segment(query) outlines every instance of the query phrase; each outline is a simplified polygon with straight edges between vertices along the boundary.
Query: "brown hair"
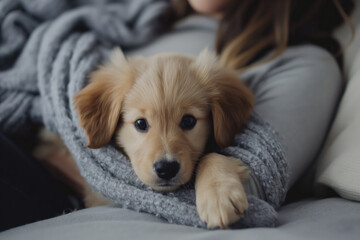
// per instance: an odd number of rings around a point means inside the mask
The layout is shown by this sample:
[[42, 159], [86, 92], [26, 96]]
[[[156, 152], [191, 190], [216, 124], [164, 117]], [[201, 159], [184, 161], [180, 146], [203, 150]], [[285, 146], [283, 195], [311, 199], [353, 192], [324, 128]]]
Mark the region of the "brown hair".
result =
[[[312, 43], [326, 49], [335, 56], [341, 67], [341, 48], [338, 42], [331, 36], [334, 29], [345, 21], [351, 28], [352, 26], [348, 16], [355, 5], [353, 0], [269, 0], [242, 0], [240, 1], [234, 1], [233, 5], [228, 8], [220, 22], [216, 38], [216, 50], [219, 55], [222, 62], [228, 66], [241, 71], [253, 66], [261, 64], [277, 57], [290, 45], [295, 45], [305, 43]], [[170, 22], [175, 21], [188, 15], [194, 13], [190, 6], [186, 0], [173, 0], [171, 14], [172, 18]], [[270, 50], [274, 50], [272, 54], [262, 61], [255, 62]]]

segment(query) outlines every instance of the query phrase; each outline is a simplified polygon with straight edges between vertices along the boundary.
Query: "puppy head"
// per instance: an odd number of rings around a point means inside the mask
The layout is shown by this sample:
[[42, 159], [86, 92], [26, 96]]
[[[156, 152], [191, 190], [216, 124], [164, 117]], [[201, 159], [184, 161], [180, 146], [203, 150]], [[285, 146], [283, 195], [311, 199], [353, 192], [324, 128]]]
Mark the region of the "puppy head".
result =
[[117, 143], [128, 156], [137, 175], [144, 183], [159, 191], [170, 191], [189, 181], [192, 175], [196, 163], [203, 152], [212, 130], [216, 143], [221, 147], [228, 146], [233, 140], [235, 134], [240, 131], [248, 119], [252, 106], [253, 98], [251, 93], [237, 78], [233, 72], [221, 66], [214, 55], [205, 51], [196, 59], [174, 54], [164, 54], [146, 58], [135, 58], [127, 61], [119, 50], [112, 55], [110, 62], [91, 75], [92, 82], [75, 96], [75, 105], [79, 113], [81, 126], [85, 129], [88, 139], [88, 147], [98, 148], [107, 144], [114, 134]]

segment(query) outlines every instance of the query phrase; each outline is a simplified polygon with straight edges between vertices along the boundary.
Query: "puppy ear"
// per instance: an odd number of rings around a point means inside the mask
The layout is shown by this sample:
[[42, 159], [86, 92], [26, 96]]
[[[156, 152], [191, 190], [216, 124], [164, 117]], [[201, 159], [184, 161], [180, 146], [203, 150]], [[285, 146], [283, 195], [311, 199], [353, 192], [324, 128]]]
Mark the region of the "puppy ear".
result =
[[101, 67], [90, 75], [91, 81], [87, 86], [74, 96], [75, 106], [79, 115], [80, 124], [85, 130], [88, 140], [87, 146], [91, 148], [100, 148], [108, 143], [114, 133], [119, 120], [123, 100], [133, 85], [135, 79], [134, 70], [126, 60], [120, 49], [116, 49], [112, 54], [109, 61], [106, 65]]
[[241, 131], [245, 126], [250, 116], [253, 105], [254, 97], [250, 90], [243, 84], [239, 81], [242, 81], [235, 76], [225, 75], [220, 80], [216, 82], [216, 86], [218, 93], [213, 96], [211, 105], [213, 122], [214, 135], [217, 145], [222, 148], [226, 147], [233, 143], [235, 135]]
[[243, 129], [249, 118], [254, 104], [254, 97], [252, 93], [238, 77], [235, 72], [221, 65], [214, 53], [204, 50], [195, 61], [200, 77], [200, 80], [207, 89], [210, 95], [211, 103], [210, 101], [213, 121], [214, 138], [218, 146], [222, 148], [229, 146], [234, 140], [235, 135]]

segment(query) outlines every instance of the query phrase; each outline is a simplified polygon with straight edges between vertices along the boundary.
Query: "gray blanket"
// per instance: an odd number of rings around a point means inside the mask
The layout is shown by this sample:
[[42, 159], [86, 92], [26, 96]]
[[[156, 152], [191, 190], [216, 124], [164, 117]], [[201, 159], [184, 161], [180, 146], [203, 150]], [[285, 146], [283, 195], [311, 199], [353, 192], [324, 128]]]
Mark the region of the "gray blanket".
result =
[[[127, 1], [123, 0], [114, 1], [78, 0], [74, 1], [58, 0], [2, 0], [0, 4], [1, 39], [0, 48], [0, 130], [8, 134], [19, 134], [36, 123], [43, 123], [49, 129], [60, 135], [75, 158], [82, 174], [95, 190], [123, 207], [150, 213], [166, 219], [170, 222], [200, 227], [206, 227], [205, 223], [200, 220], [196, 211], [194, 190], [191, 184], [174, 192], [164, 194], [152, 191], [137, 178], [128, 160], [115, 148], [110, 144], [103, 148], [94, 150], [85, 147], [87, 142], [84, 132], [79, 126], [78, 117], [73, 105], [73, 96], [87, 84], [87, 75], [106, 59], [109, 52], [114, 46], [129, 48], [144, 44], [163, 31], [161, 27], [162, 14], [168, 5], [168, 1], [160, 0]], [[241, 158], [252, 170], [251, 179], [257, 179], [264, 194], [260, 197], [248, 194], [249, 208], [244, 217], [233, 227], [257, 227], [274, 226], [276, 222], [276, 208], [280, 206], [285, 197], [287, 185], [287, 166], [283, 150], [275, 131], [255, 113], [246, 129], [237, 135], [233, 146], [220, 150], [221, 153]]]

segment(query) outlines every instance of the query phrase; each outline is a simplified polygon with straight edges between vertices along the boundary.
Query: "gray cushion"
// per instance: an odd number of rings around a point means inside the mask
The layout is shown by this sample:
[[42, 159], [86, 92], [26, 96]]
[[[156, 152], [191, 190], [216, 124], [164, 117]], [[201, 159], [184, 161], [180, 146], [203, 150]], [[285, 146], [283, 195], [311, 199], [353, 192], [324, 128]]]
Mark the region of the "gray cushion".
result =
[[298, 202], [282, 207], [279, 213], [279, 223], [277, 228], [256, 228], [240, 230], [206, 230], [167, 223], [163, 220], [152, 215], [137, 212], [129, 210], [111, 207], [98, 207], [79, 211], [16, 228], [0, 233], [0, 239], [14, 240], [69, 239], [83, 240], [100, 239], [104, 240], [113, 239], [154, 239], [158, 240], [189, 239], [245, 239], [290, 239], [359, 239], [360, 233], [360, 203], [350, 201], [338, 198], [327, 198], [329, 199], [317, 200], [313, 199]]

